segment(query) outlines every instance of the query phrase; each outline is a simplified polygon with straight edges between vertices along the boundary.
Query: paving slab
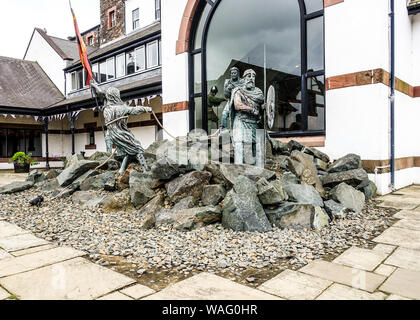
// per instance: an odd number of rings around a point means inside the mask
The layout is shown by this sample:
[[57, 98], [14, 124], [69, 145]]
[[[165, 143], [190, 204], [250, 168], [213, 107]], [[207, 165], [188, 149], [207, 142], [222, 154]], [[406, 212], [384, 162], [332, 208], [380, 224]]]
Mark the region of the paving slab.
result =
[[51, 244], [46, 244], [48, 245], [44, 245], [27, 249], [20, 250], [16, 251], [10, 252], [13, 256], [17, 257], [21, 256], [38, 252], [55, 248], [58, 246]]
[[403, 219], [397, 222], [392, 226], [405, 229], [415, 230], [420, 231], [420, 220], [412, 219]]
[[390, 276], [396, 269], [396, 267], [383, 264], [382, 263], [374, 272], [377, 274], [382, 275], [386, 277]]
[[392, 294], [385, 300], [413, 300], [411, 299], [397, 295], [393, 294]]
[[371, 293], [343, 285], [335, 283], [322, 293], [316, 300], [384, 300], [387, 296], [386, 294], [375, 292], [377, 293]]
[[377, 199], [378, 200], [386, 201], [403, 203], [416, 205], [419, 206], [420, 204], [420, 197], [414, 196], [412, 194], [406, 195], [407, 194], [403, 194], [401, 195], [389, 195], [383, 196]]
[[402, 210], [393, 216], [394, 217], [398, 219], [411, 219], [420, 220], [420, 211], [412, 210]]
[[98, 300], [133, 300], [133, 299], [119, 292], [115, 292], [110, 294], [109, 294], [97, 299]]
[[134, 283], [135, 281], [123, 275], [95, 264], [83, 258], [76, 258], [27, 272], [0, 279], [0, 284], [9, 291], [14, 293], [19, 299], [28, 300], [84, 300], [95, 299]]
[[418, 250], [420, 250], [420, 231], [415, 230], [405, 229], [394, 227], [390, 227], [389, 229], [385, 230], [382, 234], [372, 240], [375, 242], [389, 244], [403, 247]]
[[328, 280], [339, 283], [370, 292], [374, 292], [381, 284], [385, 280], [384, 276], [379, 275], [362, 270], [330, 262], [319, 260], [312, 262], [299, 270], [299, 271]]
[[416, 271], [420, 271], [420, 251], [405, 248], [399, 247], [384, 263], [386, 264], [402, 268]]
[[290, 270], [285, 270], [274, 278], [269, 280], [257, 288], [260, 290], [290, 300], [313, 300], [333, 283], [328, 280], [323, 279], [302, 273]]
[[388, 257], [388, 254], [372, 250], [355, 247], [351, 247], [336, 258], [333, 262], [336, 263], [368, 271], [373, 271], [382, 261]]
[[3, 238], [17, 235], [30, 233], [27, 231], [13, 224], [9, 223], [5, 221], [0, 221], [0, 238]]
[[136, 284], [136, 285], [120, 290], [120, 292], [132, 298], [137, 300], [141, 298], [145, 297], [152, 294], [156, 292], [156, 291], [146, 286], [140, 285], [141, 284]]
[[141, 300], [281, 300], [280, 298], [252, 288], [239, 284], [227, 279], [208, 273], [204, 272], [170, 286], [157, 293], [156, 293]]
[[418, 271], [409, 270], [398, 268], [385, 282], [380, 288], [380, 290], [389, 293], [396, 294], [401, 296], [410, 298], [415, 299], [420, 299], [420, 272]]
[[0, 249], [0, 260], [8, 259], [9, 258], [14, 257], [7, 252], [7, 251]]
[[7, 299], [10, 295], [7, 291], [0, 287], [0, 300], [4, 300]]
[[0, 261], [0, 278], [28, 271], [39, 268], [44, 266], [78, 257], [85, 255], [86, 253], [67, 247], [62, 247], [48, 250], [13, 258]]
[[392, 208], [399, 209], [403, 209], [410, 210], [414, 209], [419, 206], [419, 204], [407, 203], [399, 201], [390, 201], [388, 200], [383, 202], [377, 205], [380, 207]]
[[386, 254], [390, 254], [391, 253], [395, 250], [396, 246], [383, 244], [380, 243], [378, 244], [371, 250], [381, 252]]
[[0, 238], [0, 247], [10, 252], [29, 248], [48, 244], [48, 242], [42, 239], [38, 238], [31, 234], [19, 234], [21, 235], [16, 235], [8, 237]]

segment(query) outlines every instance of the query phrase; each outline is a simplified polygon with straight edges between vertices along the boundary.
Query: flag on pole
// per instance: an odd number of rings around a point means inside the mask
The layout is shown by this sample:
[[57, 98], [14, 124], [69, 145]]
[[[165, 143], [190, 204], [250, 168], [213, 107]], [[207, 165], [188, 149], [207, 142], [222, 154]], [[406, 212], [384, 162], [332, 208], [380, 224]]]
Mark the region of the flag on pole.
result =
[[69, 0], [70, 6], [71, 12], [72, 12], [75, 30], [77, 42], [78, 43], [80, 60], [87, 75], [86, 81], [86, 85], [90, 85], [91, 80], [94, 79], [91, 64], [88, 58], [88, 53], [82, 37], [79, 31], [79, 30], [75, 14], [71, 6], [71, 4]]

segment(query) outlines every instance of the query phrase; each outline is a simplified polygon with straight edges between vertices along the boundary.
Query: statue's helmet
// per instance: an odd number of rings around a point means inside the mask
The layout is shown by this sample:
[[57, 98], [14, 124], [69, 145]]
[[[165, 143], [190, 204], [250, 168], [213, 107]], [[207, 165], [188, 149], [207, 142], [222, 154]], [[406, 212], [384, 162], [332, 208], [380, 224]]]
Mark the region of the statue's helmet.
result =
[[213, 86], [210, 91], [212, 94], [216, 95], [218, 92], [218, 88], [215, 86]]
[[232, 67], [230, 70], [231, 74], [233, 71], [237, 71], [238, 75], [240, 73], [239, 68], [236, 67]]

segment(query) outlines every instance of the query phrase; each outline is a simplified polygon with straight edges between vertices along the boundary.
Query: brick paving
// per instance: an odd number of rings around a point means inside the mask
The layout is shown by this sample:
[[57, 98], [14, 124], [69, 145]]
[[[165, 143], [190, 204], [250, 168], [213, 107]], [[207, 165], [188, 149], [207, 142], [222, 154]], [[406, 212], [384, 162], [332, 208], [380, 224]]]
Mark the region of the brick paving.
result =
[[58, 247], [6, 221], [0, 221], [0, 299], [39, 299], [58, 300], [67, 299], [132, 300], [139, 299], [154, 300], [201, 299], [205, 300], [218, 299], [239, 299], [258, 300], [262, 299], [321, 300], [395, 300], [420, 299], [420, 186], [412, 186], [398, 191], [398, 195], [388, 195], [380, 198], [382, 206], [402, 209], [394, 216], [401, 220], [373, 240], [377, 244], [372, 250], [353, 247], [343, 253], [332, 262], [317, 260], [296, 271], [286, 270], [256, 288], [251, 288], [224, 278], [204, 272], [182, 281], [170, 285], [166, 288], [157, 292], [126, 276], [93, 263], [84, 258], [85, 253], [68, 247]]

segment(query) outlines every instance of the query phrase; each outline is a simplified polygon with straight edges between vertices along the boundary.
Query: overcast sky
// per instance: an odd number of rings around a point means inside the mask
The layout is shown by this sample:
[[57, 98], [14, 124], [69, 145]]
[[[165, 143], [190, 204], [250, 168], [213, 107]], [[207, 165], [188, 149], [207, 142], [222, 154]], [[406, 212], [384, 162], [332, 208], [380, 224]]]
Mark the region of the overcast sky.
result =
[[[2, 0], [2, 5], [0, 23], [0, 56], [6, 56], [22, 59], [25, 52], [33, 31], [34, 27], [46, 28], [49, 35], [60, 37], [65, 39], [69, 36], [75, 36], [73, 23], [68, 0]], [[81, 32], [99, 24], [99, 0], [71, 0], [72, 6], [77, 18], [79, 28]]]

